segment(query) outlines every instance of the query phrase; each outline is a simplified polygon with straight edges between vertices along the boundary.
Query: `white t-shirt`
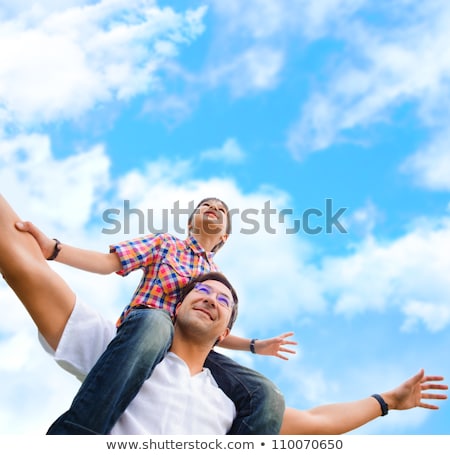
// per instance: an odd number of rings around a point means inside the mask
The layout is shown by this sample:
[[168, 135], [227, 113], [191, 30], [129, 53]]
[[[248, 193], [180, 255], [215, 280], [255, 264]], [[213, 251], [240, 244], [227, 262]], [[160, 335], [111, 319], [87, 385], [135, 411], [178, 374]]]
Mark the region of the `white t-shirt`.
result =
[[[188, 367], [184, 361], [173, 353], [169, 353], [155, 369], [151, 377], [146, 381], [137, 395], [112, 429], [111, 434], [119, 435], [142, 434], [166, 435], [173, 434], [205, 434], [220, 435], [228, 432], [236, 415], [235, 405], [219, 388], [209, 370], [205, 368], [201, 373], [191, 376]], [[46, 351], [50, 353], [59, 365], [82, 381], [114, 336], [116, 331], [114, 323], [106, 320], [99, 314], [78, 301], [66, 326], [56, 352], [51, 349], [41, 335], [40, 341]]]

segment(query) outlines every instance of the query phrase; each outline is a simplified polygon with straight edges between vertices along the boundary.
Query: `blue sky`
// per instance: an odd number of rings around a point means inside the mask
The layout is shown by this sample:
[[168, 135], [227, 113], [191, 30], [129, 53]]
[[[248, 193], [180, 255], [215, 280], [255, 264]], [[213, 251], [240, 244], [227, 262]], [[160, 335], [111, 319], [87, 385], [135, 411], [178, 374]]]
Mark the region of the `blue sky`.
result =
[[[450, 377], [447, 355], [450, 345], [450, 213], [449, 97], [450, 93], [450, 6], [446, 0], [401, 0], [396, 2], [359, 0], [239, 0], [167, 1], [136, 0], [0, 2], [0, 189], [19, 213], [65, 243], [106, 251], [111, 242], [141, 233], [135, 218], [131, 233], [105, 234], [104, 210], [129, 206], [160, 216], [178, 201], [182, 209], [206, 196], [217, 195], [236, 210], [231, 239], [215, 259], [236, 285], [242, 304], [235, 334], [263, 339], [292, 329], [299, 344], [298, 353], [287, 362], [233, 352], [234, 358], [266, 374], [280, 386], [290, 406], [304, 408], [328, 402], [356, 399], [394, 387], [422, 367], [429, 373]], [[56, 366], [39, 346], [33, 324], [13, 294], [0, 283], [0, 299], [5, 317], [0, 322], [0, 434], [40, 434], [67, 407], [79, 384]], [[114, 320], [130, 297], [139, 277], [99, 277], [53, 264], [83, 299]], [[449, 434], [450, 407], [444, 402], [440, 411], [395, 412], [356, 431], [360, 434]], [[265, 228], [264, 208], [268, 202], [275, 212], [269, 220], [273, 233]], [[321, 232], [314, 234], [303, 225], [292, 234], [294, 223], [308, 217], [309, 227]], [[330, 216], [343, 209], [338, 220], [346, 232], [341, 232], [326, 214]], [[247, 214], [260, 227], [251, 235]], [[279, 223], [279, 212], [292, 214]]]

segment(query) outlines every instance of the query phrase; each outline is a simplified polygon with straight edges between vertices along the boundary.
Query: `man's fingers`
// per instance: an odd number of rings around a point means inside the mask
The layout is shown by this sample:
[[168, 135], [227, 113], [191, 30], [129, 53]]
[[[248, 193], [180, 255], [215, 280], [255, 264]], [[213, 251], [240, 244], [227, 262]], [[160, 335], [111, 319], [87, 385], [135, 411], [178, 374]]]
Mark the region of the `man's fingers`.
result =
[[446, 394], [438, 394], [426, 393], [422, 393], [421, 395], [421, 399], [431, 399], [444, 400], [448, 398]]
[[425, 383], [427, 384], [422, 384], [421, 387], [422, 390], [431, 390], [429, 389], [438, 390], [448, 390], [448, 385], [444, 384], [439, 384], [429, 383]]

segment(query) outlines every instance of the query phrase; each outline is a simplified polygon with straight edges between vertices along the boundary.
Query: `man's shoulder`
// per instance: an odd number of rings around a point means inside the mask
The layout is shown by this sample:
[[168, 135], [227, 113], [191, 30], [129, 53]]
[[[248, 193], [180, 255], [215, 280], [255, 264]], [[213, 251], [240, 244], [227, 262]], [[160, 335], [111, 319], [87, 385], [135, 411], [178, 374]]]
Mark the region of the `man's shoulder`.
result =
[[81, 379], [94, 365], [99, 357], [104, 351], [114, 336], [115, 336], [116, 330], [114, 322], [103, 317], [100, 313], [78, 299], [71, 315], [67, 322], [56, 351], [53, 353], [55, 361], [60, 364], [60, 366]]

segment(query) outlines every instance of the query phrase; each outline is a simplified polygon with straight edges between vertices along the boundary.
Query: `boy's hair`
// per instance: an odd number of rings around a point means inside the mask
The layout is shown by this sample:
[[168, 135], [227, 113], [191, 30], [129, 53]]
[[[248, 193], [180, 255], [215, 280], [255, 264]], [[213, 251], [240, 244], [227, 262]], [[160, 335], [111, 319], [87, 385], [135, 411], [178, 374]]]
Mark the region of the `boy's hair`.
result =
[[[230, 234], [232, 229], [231, 216], [229, 209], [226, 203], [220, 199], [216, 197], [208, 197], [201, 200], [197, 205], [193, 212], [189, 215], [188, 222], [189, 227], [192, 223], [194, 215], [202, 204], [208, 201], [217, 201], [221, 203], [225, 208], [227, 212], [226, 215], [227, 220], [226, 229], [226, 234]], [[223, 246], [224, 242], [220, 241], [211, 251], [216, 252]]]
[[234, 304], [232, 308], [229, 322], [227, 327], [231, 330], [237, 317], [238, 311], [238, 298], [237, 294], [235, 290], [229, 281], [222, 273], [218, 272], [208, 272], [191, 279], [187, 285], [182, 288], [179, 299], [180, 304], [185, 298], [194, 288], [197, 283], [206, 281], [211, 280], [220, 282], [226, 286], [231, 292]]

